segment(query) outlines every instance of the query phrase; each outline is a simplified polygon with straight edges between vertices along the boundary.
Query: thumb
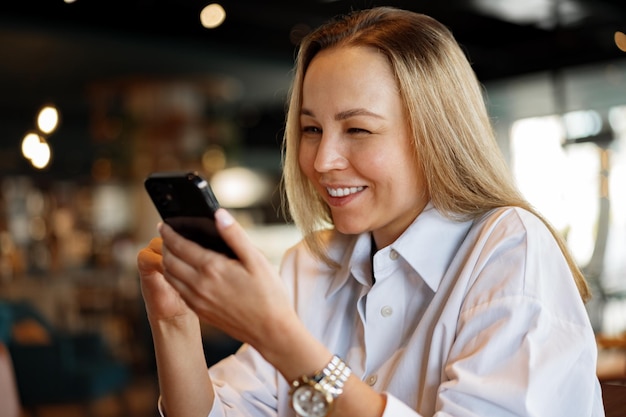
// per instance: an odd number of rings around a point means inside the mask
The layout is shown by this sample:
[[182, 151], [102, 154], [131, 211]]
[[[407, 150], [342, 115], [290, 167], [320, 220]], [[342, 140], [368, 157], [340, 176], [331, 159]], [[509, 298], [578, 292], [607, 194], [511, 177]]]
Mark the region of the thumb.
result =
[[221, 236], [227, 244], [235, 253], [242, 262], [246, 263], [246, 258], [249, 259], [249, 255], [255, 252], [252, 247], [252, 244], [244, 230], [241, 226], [227, 210], [223, 208], [219, 208], [215, 213], [216, 227]]

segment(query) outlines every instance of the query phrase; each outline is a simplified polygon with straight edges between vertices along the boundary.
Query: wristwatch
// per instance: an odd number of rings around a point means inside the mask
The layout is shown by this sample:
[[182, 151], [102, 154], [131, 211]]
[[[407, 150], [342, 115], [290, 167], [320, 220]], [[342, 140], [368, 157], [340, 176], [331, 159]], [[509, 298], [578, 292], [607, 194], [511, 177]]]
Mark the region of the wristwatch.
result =
[[290, 392], [292, 406], [298, 416], [303, 417], [325, 417], [329, 415], [331, 411], [335, 400], [343, 391], [343, 386], [351, 374], [351, 370], [336, 354], [327, 365], [321, 370], [313, 375], [305, 375], [294, 381]]

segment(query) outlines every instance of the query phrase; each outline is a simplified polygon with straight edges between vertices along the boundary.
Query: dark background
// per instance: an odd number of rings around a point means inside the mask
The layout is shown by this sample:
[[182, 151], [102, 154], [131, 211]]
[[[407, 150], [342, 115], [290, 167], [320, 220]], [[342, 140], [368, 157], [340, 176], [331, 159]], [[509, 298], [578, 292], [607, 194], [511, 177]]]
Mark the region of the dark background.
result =
[[[481, 82], [504, 79], [540, 71], [553, 71], [623, 58], [625, 54], [614, 45], [614, 32], [626, 30], [626, 2], [622, 0], [501, 0], [377, 1], [280, 1], [226, 0], [222, 2], [227, 14], [225, 24], [214, 30], [204, 29], [199, 22], [199, 11], [210, 2], [193, 0], [79, 0], [68, 5], [61, 0], [21, 0], [0, 3], [0, 174], [32, 174], [32, 167], [19, 156], [19, 146], [38, 109], [48, 101], [55, 102], [62, 112], [62, 126], [50, 140], [56, 139], [53, 164], [42, 173], [49, 177], [78, 177], [90, 171], [94, 157], [123, 158], [128, 151], [122, 143], [105, 143], [93, 132], [94, 92], [108, 91], [143, 80], [186, 80], [207, 88], [209, 96], [219, 95], [214, 86], [226, 80], [235, 84], [236, 98], [215, 101], [216, 105], [207, 109], [208, 117], [226, 116], [243, 128], [243, 149], [277, 150], [283, 120], [284, 100], [290, 80], [290, 72], [299, 36], [337, 14], [378, 5], [391, 5], [429, 14], [449, 26], [465, 50]], [[112, 104], [113, 111], [123, 112], [123, 107]]]

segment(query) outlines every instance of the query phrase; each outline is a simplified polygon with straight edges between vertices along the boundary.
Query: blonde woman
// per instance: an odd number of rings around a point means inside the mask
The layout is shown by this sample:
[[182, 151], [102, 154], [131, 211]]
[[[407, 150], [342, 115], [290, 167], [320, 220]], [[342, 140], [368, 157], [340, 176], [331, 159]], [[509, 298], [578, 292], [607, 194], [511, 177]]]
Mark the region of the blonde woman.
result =
[[[586, 283], [559, 236], [517, 191], [495, 141], [479, 85], [462, 50], [446, 27], [428, 16], [391, 8], [374, 8], [339, 18], [311, 33], [300, 46], [288, 111], [284, 144], [284, 182], [291, 215], [306, 238], [286, 253], [279, 272], [253, 247], [240, 226], [223, 208], [216, 215], [219, 232], [239, 257], [237, 261], [200, 247], [160, 224], [160, 234], [138, 256], [141, 284], [154, 339], [161, 395], [160, 411], [169, 417], [196, 416], [406, 417], [411, 416], [603, 416], [601, 393], [595, 373], [596, 344], [583, 302], [590, 296]], [[244, 343], [238, 352], [206, 370], [198, 320], [212, 324]]]

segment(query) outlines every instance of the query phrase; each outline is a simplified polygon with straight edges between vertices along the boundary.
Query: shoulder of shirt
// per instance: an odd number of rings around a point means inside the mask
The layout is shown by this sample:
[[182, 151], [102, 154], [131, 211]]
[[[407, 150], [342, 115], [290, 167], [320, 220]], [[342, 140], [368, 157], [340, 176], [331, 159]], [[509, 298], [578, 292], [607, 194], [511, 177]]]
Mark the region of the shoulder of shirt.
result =
[[[325, 229], [314, 232], [316, 236], [323, 244], [330, 258], [337, 263], [341, 264], [345, 257], [350, 255], [357, 239], [359, 235], [349, 235], [343, 234], [333, 229]], [[304, 239], [302, 239], [294, 245], [287, 249], [282, 262], [298, 260], [298, 262], [308, 259], [316, 263], [322, 263], [319, 259], [315, 257], [309, 248]]]
[[468, 235], [468, 241], [473, 247], [472, 251], [485, 251], [490, 252], [499, 248], [516, 246], [532, 253], [542, 253], [547, 255], [547, 251], [551, 253], [556, 250], [560, 251], [558, 243], [546, 223], [537, 215], [523, 208], [517, 207], [501, 207], [487, 212], [475, 221]]
[[303, 239], [285, 252], [280, 265], [280, 274], [288, 288], [300, 288], [293, 293], [296, 298], [298, 293], [309, 294], [312, 289], [321, 285], [326, 287], [325, 293], [329, 295], [333, 293], [347, 281], [349, 274], [349, 258], [360, 235], [346, 235], [333, 230], [325, 230], [317, 232], [329, 256], [338, 265], [330, 265], [313, 254]]
[[537, 231], [543, 230], [548, 231], [546, 224], [535, 214], [523, 208], [514, 206], [506, 206], [493, 209], [487, 212], [474, 221], [474, 226], [479, 228], [492, 227], [492, 228], [504, 225], [511, 227], [516, 226], [522, 228], [526, 233], [530, 230]]

